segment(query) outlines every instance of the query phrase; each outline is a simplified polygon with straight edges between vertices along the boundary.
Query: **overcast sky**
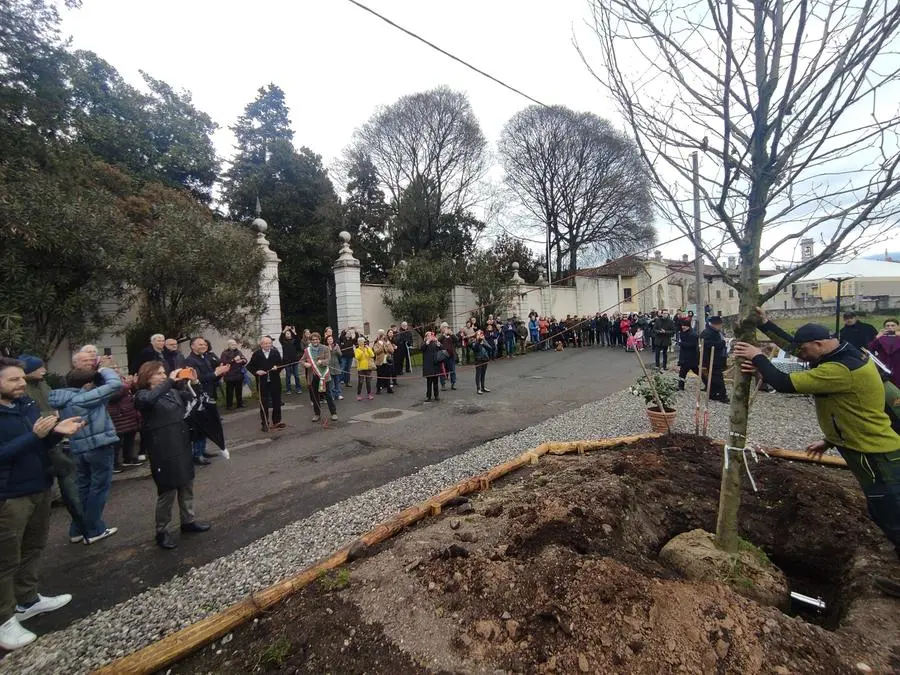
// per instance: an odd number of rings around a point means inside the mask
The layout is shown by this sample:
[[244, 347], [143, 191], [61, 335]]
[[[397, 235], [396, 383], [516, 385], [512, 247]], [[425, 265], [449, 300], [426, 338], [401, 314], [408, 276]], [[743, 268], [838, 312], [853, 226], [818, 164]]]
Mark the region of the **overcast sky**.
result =
[[[140, 85], [140, 69], [177, 87], [192, 91], [196, 106], [209, 114], [222, 127], [214, 138], [219, 154], [227, 159], [232, 151], [233, 138], [229, 129], [260, 86], [272, 82], [285, 89], [297, 145], [310, 146], [329, 166], [348, 143], [355, 128], [365, 121], [379, 105], [390, 104], [400, 96], [444, 84], [468, 94], [486, 136], [493, 147], [506, 120], [530, 102], [418, 42], [344, 0], [156, 0], [147, 3], [124, 0], [84, 0], [81, 10], [61, 9], [64, 33], [71, 36], [75, 48], [92, 50], [112, 64], [131, 83]], [[575, 34], [582, 46], [593, 50], [597, 42], [583, 22], [588, 16], [587, 0], [364, 0], [368, 6], [542, 102], [591, 111], [622, 126], [612, 103], [586, 70], [571, 42]], [[662, 249], [671, 258], [692, 251], [684, 239]], [[660, 242], [678, 236], [675, 230], [656, 222]], [[897, 240], [884, 244], [897, 249]]]

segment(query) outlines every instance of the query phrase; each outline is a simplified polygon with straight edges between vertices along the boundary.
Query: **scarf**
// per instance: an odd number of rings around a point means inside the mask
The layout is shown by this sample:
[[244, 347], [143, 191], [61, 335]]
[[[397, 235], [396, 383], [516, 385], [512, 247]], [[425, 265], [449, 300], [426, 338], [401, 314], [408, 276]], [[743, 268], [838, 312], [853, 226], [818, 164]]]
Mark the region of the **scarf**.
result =
[[309, 345], [306, 349], [306, 354], [313, 370], [319, 378], [319, 384], [318, 389], [320, 393], [326, 393], [327, 382], [330, 378], [330, 367], [326, 366], [322, 368], [317, 364], [316, 359], [313, 354], [313, 346]]

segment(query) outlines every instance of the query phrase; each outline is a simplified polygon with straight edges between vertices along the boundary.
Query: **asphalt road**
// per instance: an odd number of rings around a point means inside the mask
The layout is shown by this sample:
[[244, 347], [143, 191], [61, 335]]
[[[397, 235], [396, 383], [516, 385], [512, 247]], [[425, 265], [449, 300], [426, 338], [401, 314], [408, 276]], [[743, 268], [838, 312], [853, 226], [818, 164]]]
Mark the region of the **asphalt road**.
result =
[[[284, 420], [289, 428], [268, 435], [260, 432], [257, 408], [227, 413], [225, 430], [232, 457], [198, 469], [195, 484], [195, 501], [198, 520], [214, 525], [209, 533], [180, 537], [178, 550], [164, 551], [155, 546], [153, 513], [156, 491], [148, 470], [133, 470], [116, 476], [104, 517], [108, 525], [120, 528], [115, 536], [93, 545], [70, 544], [67, 538], [68, 518], [63, 508], [53, 509], [49, 543], [43, 554], [42, 593], [72, 592], [74, 599], [65, 609], [32, 619], [28, 627], [40, 633], [62, 628], [79, 618], [111, 606], [192, 568], [208, 563], [317, 510], [464, 451], [483, 442], [521, 429], [627, 387], [640, 371], [633, 355], [599, 347], [540, 353], [490, 363], [487, 373], [488, 395], [475, 395], [473, 368], [460, 368], [458, 390], [442, 392], [440, 403], [423, 404], [425, 381], [415, 374], [405, 377], [393, 395], [381, 394], [372, 401], [355, 401], [355, 394], [337, 403], [340, 421], [325, 428], [311, 421], [312, 411], [307, 393], [285, 396]], [[351, 421], [354, 416], [378, 411], [377, 421]]]

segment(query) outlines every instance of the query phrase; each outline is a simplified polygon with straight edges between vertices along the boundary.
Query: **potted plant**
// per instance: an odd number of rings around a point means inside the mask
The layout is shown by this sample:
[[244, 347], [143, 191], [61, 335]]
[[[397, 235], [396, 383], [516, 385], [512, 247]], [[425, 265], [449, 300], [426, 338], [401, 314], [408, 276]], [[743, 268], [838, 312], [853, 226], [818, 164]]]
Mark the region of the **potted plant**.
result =
[[677, 389], [677, 379], [660, 373], [653, 373], [639, 377], [629, 389], [631, 394], [644, 399], [647, 409], [647, 413], [653, 431], [661, 433], [671, 432], [674, 426], [677, 413], [674, 406]]

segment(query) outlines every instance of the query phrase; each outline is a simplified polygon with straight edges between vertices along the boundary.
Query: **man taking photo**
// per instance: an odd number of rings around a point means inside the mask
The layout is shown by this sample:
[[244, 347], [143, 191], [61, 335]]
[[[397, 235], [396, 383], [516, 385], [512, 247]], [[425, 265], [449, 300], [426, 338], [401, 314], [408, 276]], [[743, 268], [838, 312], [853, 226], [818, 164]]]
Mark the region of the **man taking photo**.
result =
[[[764, 382], [782, 393], [799, 393], [813, 396], [819, 425], [825, 438], [807, 447], [808, 454], [819, 456], [828, 448], [837, 448], [863, 489], [870, 517], [886, 535], [900, 556], [900, 435], [894, 432], [885, 409], [885, 391], [876, 365], [851, 344], [832, 337], [830, 331], [824, 326], [813, 324], [802, 325], [792, 337], [770, 321], [758, 307], [756, 311], [763, 332], [784, 346], [792, 346], [798, 358], [809, 363], [810, 370], [788, 373], [778, 370], [756, 346], [740, 342], [735, 345], [734, 354], [748, 360], [740, 365], [744, 373], [759, 372]], [[873, 582], [882, 592], [900, 597], [900, 583], [883, 577], [876, 577]]]

